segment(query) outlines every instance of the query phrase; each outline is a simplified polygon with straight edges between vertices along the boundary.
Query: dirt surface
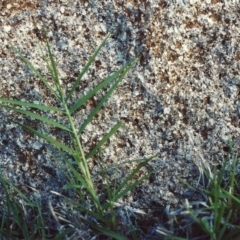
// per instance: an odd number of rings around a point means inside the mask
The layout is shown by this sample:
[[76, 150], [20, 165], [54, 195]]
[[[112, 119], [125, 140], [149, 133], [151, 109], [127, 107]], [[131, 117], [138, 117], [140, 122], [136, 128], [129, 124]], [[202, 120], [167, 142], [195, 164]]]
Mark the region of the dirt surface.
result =
[[[126, 160], [159, 154], [149, 165], [145, 172], [154, 170], [154, 174], [123, 201], [137, 208], [170, 205], [176, 206], [186, 198], [192, 198], [192, 192], [180, 182], [180, 178], [195, 186], [199, 176], [200, 156], [203, 156], [206, 166], [220, 166], [228, 150], [228, 137], [232, 138], [237, 155], [239, 149], [240, 83], [239, 72], [240, 50], [239, 44], [240, 28], [240, 7], [233, 1], [205, 1], [201, 4], [197, 1], [80, 1], [42, 1], [2, 1], [0, 5], [0, 41], [1, 73], [0, 88], [1, 97], [33, 101], [52, 105], [56, 104], [49, 93], [38, 80], [11, 50], [10, 43], [14, 45], [47, 77], [47, 71], [38, 44], [45, 48], [45, 44], [42, 33], [43, 28], [47, 29], [50, 44], [59, 68], [63, 84], [67, 92], [90, 56], [109, 31], [113, 31], [112, 35], [91, 69], [84, 78], [72, 100], [73, 102], [97, 84], [106, 76], [119, 68], [125, 63], [135, 57], [140, 55], [140, 60], [118, 88], [107, 104], [94, 120], [82, 137], [82, 141], [86, 152], [119, 120], [124, 121], [124, 127], [110, 140], [109, 145], [103, 153], [106, 163], [112, 165]], [[29, 119], [1, 110], [0, 115], [0, 166], [4, 173], [21, 189], [26, 192], [32, 192], [27, 186], [35, 188], [40, 196], [49, 196], [49, 190], [61, 191], [64, 180], [63, 172], [56, 167], [56, 163], [47, 153], [51, 147], [7, 120], [7, 116], [15, 118], [39, 130], [55, 136], [65, 142], [69, 141], [66, 135]], [[102, 96], [101, 93], [88, 103], [86, 107], [76, 114], [76, 124], [81, 123]], [[92, 172], [96, 172], [99, 166], [96, 159], [91, 165]], [[189, 134], [193, 140], [195, 147], [190, 143]]]

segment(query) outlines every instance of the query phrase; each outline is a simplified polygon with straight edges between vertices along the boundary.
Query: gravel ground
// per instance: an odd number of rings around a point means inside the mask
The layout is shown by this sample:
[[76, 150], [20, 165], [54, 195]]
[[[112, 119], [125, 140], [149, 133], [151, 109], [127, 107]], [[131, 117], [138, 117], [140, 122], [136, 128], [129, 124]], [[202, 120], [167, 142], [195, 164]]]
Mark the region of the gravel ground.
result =
[[[239, 43], [240, 37], [240, 6], [234, 1], [207, 0], [202, 3], [194, 0], [176, 1], [151, 0], [80, 1], [68, 0], [16, 1], [0, 1], [0, 54], [1, 58], [0, 81], [1, 97], [33, 101], [54, 105], [55, 103], [39, 81], [10, 49], [10, 43], [16, 46], [47, 77], [47, 71], [38, 44], [45, 48], [45, 44], [41, 32], [44, 25], [47, 30], [51, 47], [58, 65], [64, 86], [68, 90], [87, 60], [110, 30], [114, 34], [109, 40], [94, 64], [81, 83], [74, 96], [73, 101], [91, 89], [110, 73], [118, 69], [125, 63], [136, 56], [140, 56], [140, 60], [130, 73], [123, 81], [102, 111], [97, 116], [81, 138], [86, 151], [119, 120], [124, 121], [124, 127], [111, 139], [107, 148], [103, 155], [107, 164], [112, 164], [130, 159], [134, 159], [159, 153], [145, 171], [155, 169], [155, 174], [123, 201], [137, 208], [153, 206], [168, 205], [176, 206], [186, 198], [190, 198], [192, 193], [179, 181], [180, 177], [195, 186], [199, 176], [199, 159], [203, 156], [206, 166], [220, 166], [228, 150], [228, 137], [232, 138], [237, 154], [239, 149], [240, 83], [239, 72], [240, 50]], [[64, 183], [64, 176], [47, 153], [48, 145], [8, 121], [7, 116], [19, 119], [45, 133], [53, 134], [67, 142], [66, 136], [43, 125], [12, 113], [0, 110], [0, 165], [5, 174], [21, 189], [26, 192], [30, 192], [29, 186], [37, 189], [42, 196], [49, 196], [49, 190], [59, 191]], [[83, 109], [77, 113], [76, 122], [81, 123], [101, 96], [101, 92]], [[94, 173], [98, 166], [95, 160], [91, 167]]]

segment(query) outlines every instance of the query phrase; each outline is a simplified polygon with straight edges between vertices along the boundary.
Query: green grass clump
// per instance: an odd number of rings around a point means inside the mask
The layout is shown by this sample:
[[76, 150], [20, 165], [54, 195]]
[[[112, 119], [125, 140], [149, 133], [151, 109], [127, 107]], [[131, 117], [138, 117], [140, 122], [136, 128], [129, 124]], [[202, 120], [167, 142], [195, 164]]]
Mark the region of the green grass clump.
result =
[[182, 208], [174, 211], [168, 211], [170, 231], [164, 228], [160, 228], [159, 230], [166, 239], [188, 239], [224, 240], [235, 240], [240, 239], [240, 198], [239, 175], [237, 168], [238, 164], [238, 159], [235, 154], [234, 156], [232, 144], [230, 143], [229, 151], [228, 155], [223, 164], [221, 170], [214, 169], [213, 175], [209, 169], [204, 169], [204, 174], [208, 181], [208, 184], [199, 189], [192, 188], [188, 183], [188, 186], [194, 190], [200, 192], [205, 200], [190, 202], [186, 200]]
[[[80, 140], [82, 133], [116, 88], [121, 81], [132, 67], [136, 63], [137, 59], [133, 59], [117, 71], [106, 78], [97, 86], [71, 105], [71, 99], [82, 78], [87, 71], [105, 43], [110, 36], [109, 34], [92, 56], [87, 63], [72, 86], [69, 92], [61, 84], [60, 78], [54, 58], [47, 40], [47, 51], [49, 58], [45, 60], [53, 82], [49, 83], [45, 77], [13, 46], [14, 51], [18, 54], [22, 61], [26, 63], [29, 68], [44, 84], [58, 103], [59, 107], [50, 106], [8, 99], [0, 98], [1, 107], [40, 121], [60, 130], [68, 133], [71, 144], [67, 145], [53, 137], [14, 120], [11, 121], [53, 145], [59, 152], [57, 161], [59, 156], [63, 162], [68, 183], [62, 187], [66, 190], [73, 191], [77, 195], [77, 199], [71, 199], [58, 193], [67, 203], [69, 212], [78, 213], [74, 221], [60, 219], [52, 206], [48, 207], [57, 226], [58, 231], [55, 235], [46, 225], [46, 212], [42, 209], [37, 199], [34, 203], [30, 202], [28, 198], [16, 188], [2, 175], [0, 180], [4, 190], [5, 198], [4, 206], [1, 213], [0, 237], [5, 237], [9, 239], [41, 239], [54, 238], [61, 239], [65, 236], [71, 236], [75, 239], [77, 239], [75, 234], [80, 231], [80, 222], [84, 222], [94, 231], [115, 239], [128, 239], [120, 234], [115, 207], [116, 202], [148, 177], [150, 173], [137, 178], [138, 171], [145, 166], [152, 158], [142, 159], [137, 165], [121, 182], [115, 180], [113, 185], [108, 177], [106, 166], [102, 162], [102, 176], [106, 183], [105, 192], [107, 199], [101, 200], [94, 184], [93, 177], [89, 169], [89, 162], [94, 155], [98, 154], [108, 140], [121, 126], [123, 122], [118, 122], [95, 146], [90, 152], [85, 153]], [[95, 95], [98, 91], [103, 89], [110, 84], [109, 89], [89, 115], [81, 126], [76, 126], [74, 119], [74, 115], [79, 108], [85, 105], [89, 99]], [[53, 118], [48, 118], [41, 114], [33, 113], [34, 109], [43, 111], [52, 112], [63, 115], [67, 118], [68, 124], [64, 125]], [[61, 220], [71, 224], [65, 229], [61, 224]], [[129, 229], [130, 234], [136, 230]]]
[[[239, 179], [236, 178], [238, 174], [237, 169], [238, 158], [232, 154], [233, 149], [231, 145], [230, 147], [231, 151], [227, 158], [224, 162], [221, 170], [219, 171], [215, 170], [213, 176], [208, 176], [210, 181], [210, 185], [207, 189], [203, 189], [203, 193], [207, 196], [208, 202], [207, 200], [206, 205], [202, 210], [204, 214], [201, 216], [197, 215], [192, 211], [188, 208], [189, 212], [195, 221], [201, 228], [208, 237], [211, 240], [239, 239], [240, 235], [240, 196]], [[230, 162], [230, 168], [228, 167]]]

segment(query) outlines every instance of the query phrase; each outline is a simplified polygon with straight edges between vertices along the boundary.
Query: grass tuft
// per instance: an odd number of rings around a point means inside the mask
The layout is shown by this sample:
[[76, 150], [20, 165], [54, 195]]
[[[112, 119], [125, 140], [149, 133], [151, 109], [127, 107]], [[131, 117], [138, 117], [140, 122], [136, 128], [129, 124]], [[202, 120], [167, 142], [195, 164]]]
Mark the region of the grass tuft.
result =
[[[102, 43], [88, 61], [72, 86], [69, 92], [65, 93], [66, 91], [61, 84], [60, 78], [54, 57], [47, 39], [46, 38], [48, 59], [44, 58], [52, 79], [52, 84], [36, 69], [26, 57], [13, 46], [13, 49], [20, 58], [50, 91], [57, 102], [59, 107], [55, 107], [8, 99], [0, 98], [1, 107], [15, 112], [49, 125], [60, 130], [68, 133], [70, 142], [69, 146], [53, 137], [48, 135], [14, 120], [9, 119], [14, 123], [41, 138], [54, 146], [59, 152], [58, 157], [53, 158], [61, 163], [62, 168], [69, 182], [62, 188], [67, 191], [74, 191], [75, 195], [73, 199], [55, 192], [53, 193], [60, 196], [66, 204], [65, 213], [62, 215], [55, 210], [51, 203], [49, 203], [49, 211], [56, 225], [54, 239], [60, 239], [64, 236], [70, 236], [76, 239], [81, 225], [79, 222], [84, 222], [91, 230], [97, 234], [104, 235], [114, 239], [128, 239], [120, 233], [117, 217], [116, 205], [119, 200], [147, 178], [152, 173], [148, 173], [136, 180], [136, 177], [139, 172], [152, 158], [144, 159], [120, 182], [116, 182], [112, 185], [109, 179], [104, 161], [100, 158], [102, 169], [102, 176], [106, 183], [105, 192], [106, 199], [101, 199], [94, 183], [93, 177], [88, 166], [89, 162], [95, 156], [97, 156], [111, 136], [121, 127], [122, 122], [118, 122], [93, 148], [90, 152], [85, 153], [80, 140], [81, 134], [106, 102], [116, 88], [132, 67], [136, 64], [137, 59], [131, 60], [117, 71], [106, 78], [99, 85], [72, 104], [70, 101], [79, 83], [104, 45], [107, 39], [112, 35], [108, 34]], [[18, 238], [31, 239], [41, 238], [46, 239], [53, 236], [47, 233], [45, 216], [42, 207], [38, 202], [32, 203], [28, 200], [27, 196], [23, 194], [1, 175], [1, 183], [4, 189], [5, 201], [1, 215], [2, 219], [0, 232], [4, 237], [16, 239]], [[90, 98], [96, 94], [99, 90], [103, 90], [109, 84], [110, 88], [89, 115], [81, 126], [76, 126], [74, 119], [74, 115], [79, 108], [85, 105]], [[45, 117], [45, 115], [33, 113], [32, 109], [42, 110], [46, 112], [53, 111], [65, 115], [69, 124], [65, 125], [53, 119]], [[29, 213], [34, 217], [29, 219]], [[75, 220], [68, 221], [69, 217]], [[68, 215], [72, 212], [71, 217]]]
[[240, 236], [240, 197], [239, 178], [239, 174], [237, 171], [238, 159], [233, 150], [232, 143], [230, 142], [229, 153], [222, 166], [221, 170], [214, 169], [213, 174], [208, 168], [203, 170], [201, 174], [206, 176], [209, 182], [208, 186], [203, 185], [203, 188], [199, 188], [194, 190], [201, 192], [205, 200], [190, 202], [186, 199], [182, 207], [176, 210], [170, 211], [169, 208], [166, 212], [168, 219], [168, 227], [159, 227], [159, 231], [160, 235], [165, 237], [165, 239], [187, 239], [226, 240], [237, 240]]

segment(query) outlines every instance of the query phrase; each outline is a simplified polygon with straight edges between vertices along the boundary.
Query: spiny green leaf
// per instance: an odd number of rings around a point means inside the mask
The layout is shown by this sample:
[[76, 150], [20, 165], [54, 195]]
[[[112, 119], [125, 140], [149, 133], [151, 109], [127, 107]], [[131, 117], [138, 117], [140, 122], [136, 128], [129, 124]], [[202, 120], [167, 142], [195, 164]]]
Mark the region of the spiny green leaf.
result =
[[16, 108], [0, 104], [1, 107], [12, 110], [14, 111], [28, 116], [39, 120], [43, 122], [47, 123], [54, 126], [55, 127], [65, 130], [65, 131], [72, 132], [70, 129], [65, 126], [54, 121], [45, 117], [43, 117], [39, 115], [26, 110]]
[[108, 34], [104, 40], [95, 52], [91, 57], [81, 72], [79, 76], [75, 82], [67, 96], [65, 101], [67, 102], [69, 98], [70, 98], [77, 87], [83, 76], [87, 71], [94, 60], [106, 42], [107, 40], [111, 35], [112, 34]]

